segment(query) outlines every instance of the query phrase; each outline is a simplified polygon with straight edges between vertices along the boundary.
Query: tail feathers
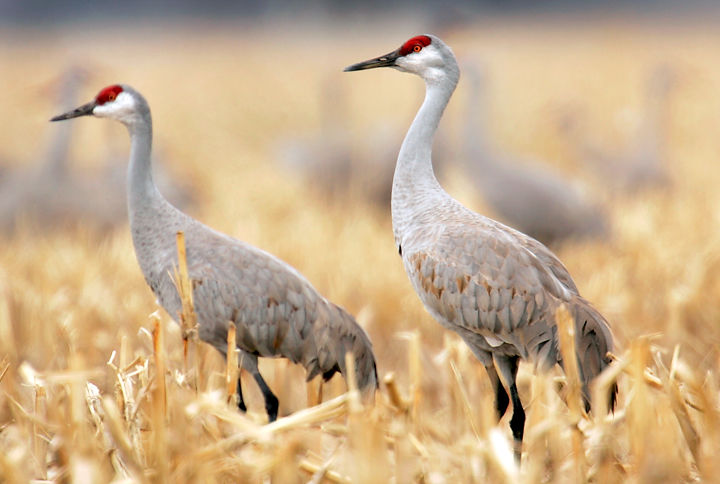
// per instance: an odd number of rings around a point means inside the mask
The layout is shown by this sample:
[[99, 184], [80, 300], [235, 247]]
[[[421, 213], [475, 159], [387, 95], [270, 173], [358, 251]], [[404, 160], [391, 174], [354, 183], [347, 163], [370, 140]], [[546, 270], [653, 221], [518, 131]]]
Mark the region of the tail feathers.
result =
[[377, 388], [379, 387], [375, 357], [370, 339], [362, 327], [356, 322], [354, 318], [338, 306], [338, 310], [342, 313], [344, 322], [343, 327], [339, 329], [339, 351], [337, 352], [338, 362], [342, 373], [347, 379], [347, 374], [345, 362], [345, 356], [348, 352], [353, 354], [355, 366], [355, 377], [358, 388], [365, 397], [372, 398]]
[[[589, 383], [601, 373], [611, 362], [608, 352], [613, 351], [613, 338], [607, 322], [604, 317], [583, 298], [577, 295], [572, 308], [572, 313], [576, 327], [576, 350], [583, 388], [583, 395], [587, 410], [589, 410], [590, 404]], [[609, 409], [613, 410], [616, 404], [617, 392], [617, 385], [613, 384], [608, 399]]]
[[367, 334], [351, 315], [336, 305], [329, 303], [327, 317], [322, 323], [316, 321], [316, 330], [313, 350], [306, 353], [313, 355], [305, 365], [308, 372], [307, 376], [309, 380], [320, 374], [328, 381], [336, 372], [340, 372], [347, 380], [347, 372], [345, 358], [347, 353], [352, 353], [355, 365], [355, 380], [359, 389], [364, 396], [371, 398], [378, 387], [378, 379], [375, 358], [370, 340]]

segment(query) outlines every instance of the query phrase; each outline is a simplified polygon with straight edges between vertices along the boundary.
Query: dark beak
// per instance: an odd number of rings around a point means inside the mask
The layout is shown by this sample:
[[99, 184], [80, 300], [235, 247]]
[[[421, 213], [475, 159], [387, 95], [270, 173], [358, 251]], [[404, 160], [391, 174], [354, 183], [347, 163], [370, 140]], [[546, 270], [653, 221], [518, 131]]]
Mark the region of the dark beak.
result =
[[345, 72], [362, 70], [374, 68], [385, 67], [390, 67], [394, 66], [397, 58], [400, 57], [399, 49], [390, 53], [373, 59], [358, 63], [349, 66], [344, 69]]
[[54, 117], [49, 121], [59, 121], [93, 114], [93, 110], [96, 106], [95, 100], [66, 113]]

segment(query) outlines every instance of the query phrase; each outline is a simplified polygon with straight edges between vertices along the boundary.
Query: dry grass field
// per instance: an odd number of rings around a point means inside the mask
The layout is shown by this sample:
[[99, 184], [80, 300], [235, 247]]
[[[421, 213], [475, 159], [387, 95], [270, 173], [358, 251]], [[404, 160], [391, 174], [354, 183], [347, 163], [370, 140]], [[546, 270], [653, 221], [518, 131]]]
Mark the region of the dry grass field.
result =
[[[302, 24], [183, 25], [0, 31], [0, 156], [10, 168], [39, 162], [52, 125], [46, 121], [58, 112], [51, 85], [67, 64], [81, 63], [92, 73], [80, 97], [89, 101], [101, 87], [118, 82], [130, 83], [145, 95], [153, 109], [155, 145], [175, 177], [192, 182], [200, 201], [189, 211], [212, 227], [263, 248], [296, 266], [323, 294], [355, 314], [373, 341], [382, 383], [373, 408], [360, 408], [338, 375], [322, 388], [322, 405], [316, 406], [319, 382], [305, 383], [303, 370], [283, 360], [263, 361], [261, 369], [281, 402], [281, 419], [268, 426], [260, 393], [251, 378], [245, 380], [249, 411], [245, 416], [227, 403], [224, 361], [212, 348], [192, 342], [185, 358], [180, 329], [157, 305], [136, 264], [126, 221], [111, 233], [100, 234], [85, 225], [47, 232], [26, 219], [17, 232], [2, 236], [0, 255], [0, 482], [423, 482], [712, 482], [720, 479], [720, 301], [720, 33], [711, 21], [631, 21], [610, 17], [600, 20], [487, 20], [440, 34], [454, 49], [461, 62], [482, 62], [489, 74], [491, 135], [502, 150], [548, 161], [606, 202], [613, 232], [607, 240], [565, 244], [557, 250], [583, 293], [609, 320], [616, 338], [616, 362], [604, 384], [617, 377], [620, 390], [616, 412], [583, 414], [567, 391], [575, 386], [558, 371], [537, 377], [530, 366], [520, 368], [521, 392], [528, 416], [521, 468], [513, 460], [507, 415], [499, 425], [494, 421], [492, 396], [485, 371], [460, 341], [433, 321], [412, 291], [394, 247], [388, 210], [368, 204], [352, 185], [331, 202], [277, 161], [277, 146], [286, 138], [316, 135], [321, 131], [323, 86], [335, 82], [348, 97], [343, 102], [352, 150], [366, 151], [379, 122], [398, 130], [395, 151], [423, 96], [422, 81], [390, 70], [344, 74], [343, 66], [388, 52], [425, 28], [409, 21], [405, 26], [352, 23], [333, 27]], [[580, 110], [591, 138], [612, 153], [632, 143], [644, 114], [644, 80], [659, 63], [669, 65], [677, 75], [665, 122], [666, 157], [673, 182], [669, 188], [613, 196], [581, 167], [558, 125], [566, 109]], [[124, 128], [106, 120], [76, 119], [72, 156], [74, 168], [91, 173], [110, 147], [126, 151], [129, 144]], [[462, 79], [438, 135], [457, 144], [466, 93]], [[484, 211], [481, 198], [450, 170], [445, 187], [470, 206]]]

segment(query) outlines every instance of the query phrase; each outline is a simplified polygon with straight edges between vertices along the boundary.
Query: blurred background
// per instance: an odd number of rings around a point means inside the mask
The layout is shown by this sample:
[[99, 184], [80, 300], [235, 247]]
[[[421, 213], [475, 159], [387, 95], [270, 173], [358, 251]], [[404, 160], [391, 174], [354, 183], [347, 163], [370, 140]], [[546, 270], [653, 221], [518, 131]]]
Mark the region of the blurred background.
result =
[[[438, 35], [452, 47], [461, 65], [461, 80], [440, 126], [433, 155], [436, 172], [448, 191], [473, 209], [527, 232], [549, 245], [567, 266], [581, 291], [610, 321], [621, 355], [638, 336], [651, 334], [661, 359], [669, 360], [674, 348], [702, 375], [718, 375], [720, 335], [720, 165], [720, 30], [720, 10], [713, 1], [536, 1], [434, 2], [353, 2], [95, 1], [0, 0], [0, 351], [11, 369], [27, 362], [40, 372], [69, 369], [72, 355], [79, 355], [81, 367], [96, 371], [100, 391], [112, 392], [114, 377], [104, 364], [124, 340], [132, 355], [150, 354], [151, 346], [140, 330], [151, 325], [146, 315], [158, 309], [134, 259], [125, 210], [124, 177], [129, 145], [126, 129], [115, 123], [87, 118], [52, 125], [47, 119], [91, 100], [101, 88], [118, 82], [132, 85], [146, 97], [154, 113], [154, 172], [164, 194], [187, 212], [212, 227], [267, 250], [298, 268], [322, 293], [357, 316], [375, 345], [380, 375], [393, 371], [402, 385], [408, 385], [408, 332], [418, 331], [423, 357], [423, 390], [429, 411], [437, 410], [437, 389], [447, 374], [436, 366], [450, 336], [425, 312], [407, 280], [392, 237], [389, 198], [394, 162], [405, 132], [421, 102], [425, 88], [419, 79], [387, 69], [343, 74], [344, 66], [392, 51], [411, 36], [426, 32]], [[282, 362], [262, 362], [286, 414], [305, 406], [302, 370]], [[223, 366], [219, 356], [206, 350], [207, 386], [218, 385]], [[19, 403], [33, 405], [19, 377], [1, 382]], [[167, 324], [169, 352], [180, 360], [179, 329]], [[487, 378], [467, 354], [471, 381]], [[250, 406], [262, 414], [260, 395], [250, 383]], [[0, 414], [9, 419], [13, 411], [6, 401]], [[336, 394], [345, 387], [336, 377]]]

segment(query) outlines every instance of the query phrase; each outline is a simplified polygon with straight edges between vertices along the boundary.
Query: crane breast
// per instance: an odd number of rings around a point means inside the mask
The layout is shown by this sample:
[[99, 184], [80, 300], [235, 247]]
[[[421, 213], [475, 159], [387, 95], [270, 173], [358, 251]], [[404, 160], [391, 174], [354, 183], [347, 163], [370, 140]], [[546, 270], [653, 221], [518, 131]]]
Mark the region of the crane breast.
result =
[[415, 253], [408, 256], [406, 266], [408, 273], [424, 303], [436, 313], [441, 314], [443, 319], [452, 324], [478, 331], [487, 330], [493, 333], [509, 333], [522, 326], [531, 322], [538, 311], [543, 309], [547, 303], [545, 295], [537, 286], [526, 281], [522, 284], [517, 284], [517, 279], [509, 272], [512, 265], [511, 261], [504, 263], [500, 269], [495, 268], [471, 273], [448, 261], [440, 260], [425, 253]]

